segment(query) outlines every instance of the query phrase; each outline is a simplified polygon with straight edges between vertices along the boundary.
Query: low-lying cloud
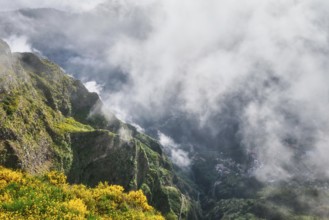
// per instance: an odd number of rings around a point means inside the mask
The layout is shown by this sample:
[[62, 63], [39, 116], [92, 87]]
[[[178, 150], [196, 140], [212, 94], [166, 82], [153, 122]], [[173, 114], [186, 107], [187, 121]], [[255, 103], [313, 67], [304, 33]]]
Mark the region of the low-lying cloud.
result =
[[[329, 97], [328, 76], [328, 26], [324, 21], [328, 18], [326, 9], [329, 4], [322, 1], [252, 1], [244, 2], [232, 1], [228, 3], [224, 1], [194, 1], [192, 5], [189, 1], [166, 1], [154, 21], [152, 31], [147, 38], [141, 40], [130, 37], [121, 38], [110, 50], [109, 60], [129, 74], [132, 83], [117, 95], [111, 96], [109, 100], [115, 105], [123, 106], [128, 112], [131, 105], [146, 112], [151, 111], [150, 115], [156, 118], [162, 117], [170, 111], [184, 112], [198, 118], [200, 127], [211, 125], [215, 134], [223, 124], [212, 125], [213, 115], [221, 114], [227, 103], [232, 102], [235, 98], [226, 100], [228, 96], [238, 96], [241, 102], [230, 111], [238, 111], [237, 118], [240, 127], [235, 131], [241, 135], [241, 143], [247, 151], [255, 154], [260, 165], [255, 174], [261, 180], [279, 180], [301, 175], [311, 178], [317, 178], [327, 173], [326, 159], [322, 161], [320, 155], [324, 155], [329, 151], [329, 147], [326, 141], [329, 125], [327, 109]], [[314, 168], [322, 175], [309, 172]]]
[[[219, 0], [202, 1], [148, 0], [138, 1], [127, 0], [123, 1], [107, 1], [92, 10], [76, 15], [53, 12], [50, 16], [56, 19], [56, 23], [39, 13], [36, 18], [21, 11], [15, 19], [5, 17], [11, 25], [0, 21], [0, 28], [4, 37], [15, 34], [24, 34], [34, 47], [50, 58], [61, 64], [68, 72], [72, 72], [75, 76], [104, 85], [101, 95], [107, 106], [120, 113], [127, 121], [136, 122], [156, 137], [158, 131], [168, 134], [179, 147], [170, 148], [175, 150], [190, 151], [186, 146], [193, 146], [193, 150], [206, 149], [216, 150], [219, 154], [239, 150], [255, 158], [256, 169], [254, 174], [262, 181], [284, 180], [297, 176], [306, 176], [310, 179], [329, 178], [327, 170], [328, 164], [326, 156], [329, 152], [328, 140], [329, 118], [327, 111], [329, 107], [328, 66], [329, 2], [322, 0], [273, 0], [227, 1]], [[188, 155], [177, 152], [179, 157]]]
[[98, 94], [100, 94], [102, 90], [102, 85], [96, 83], [98, 82], [94, 81], [87, 81], [89, 82], [85, 82], [84, 85], [88, 90], [90, 92], [94, 92]]
[[164, 149], [171, 159], [173, 163], [181, 168], [189, 168], [191, 161], [189, 157], [187, 152], [182, 150], [178, 144], [174, 142], [171, 138], [160, 132], [158, 132], [159, 140], [159, 141], [164, 148]]
[[32, 52], [33, 50], [31, 46], [28, 42], [28, 40], [26, 36], [19, 36], [13, 35], [8, 38], [7, 38], [3, 40], [7, 42], [6, 43], [10, 46], [12, 52]]

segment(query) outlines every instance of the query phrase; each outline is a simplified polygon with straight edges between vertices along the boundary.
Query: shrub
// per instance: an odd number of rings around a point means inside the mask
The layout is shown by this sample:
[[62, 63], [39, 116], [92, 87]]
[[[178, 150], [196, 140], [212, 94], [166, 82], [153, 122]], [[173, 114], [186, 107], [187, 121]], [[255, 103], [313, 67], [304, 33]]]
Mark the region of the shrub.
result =
[[43, 176], [34, 176], [18, 171], [14, 171], [0, 166], [0, 219], [96, 219], [146, 219], [163, 220], [164, 218], [148, 204], [145, 195], [140, 191], [133, 191], [125, 193], [123, 187], [116, 185], [110, 185], [107, 183], [100, 183], [96, 188], [89, 188], [83, 185], [69, 185], [66, 181], [66, 176], [62, 173], [54, 171], [48, 173]]

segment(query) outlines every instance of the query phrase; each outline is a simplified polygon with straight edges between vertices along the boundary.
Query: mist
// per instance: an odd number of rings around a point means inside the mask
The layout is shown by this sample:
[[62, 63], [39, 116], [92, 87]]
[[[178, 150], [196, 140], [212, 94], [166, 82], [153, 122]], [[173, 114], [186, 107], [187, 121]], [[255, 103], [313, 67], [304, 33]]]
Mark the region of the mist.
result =
[[50, 0], [46, 1], [38, 0], [28, 1], [30, 0], [16, 0], [12, 1], [1, 1], [0, 4], [0, 11], [10, 11], [19, 9], [24, 8], [54, 8], [67, 11], [73, 12], [77, 12], [88, 11], [94, 8], [101, 3], [105, 1], [106, 0], [72, 0], [68, 1], [62, 0]]
[[[252, 173], [261, 181], [267, 182], [302, 177], [310, 180], [329, 178], [327, 155], [329, 151], [328, 141], [329, 121], [329, 81], [328, 66], [329, 2], [322, 0], [282, 0], [270, 1], [252, 0], [245, 2], [235, 0], [229, 1], [146, 0], [140, 1], [124, 0], [87, 3], [81, 6], [50, 3], [41, 7], [53, 7], [45, 13], [37, 9], [1, 13], [0, 36], [5, 39], [21, 39], [25, 50], [35, 50], [58, 63], [69, 73], [79, 78], [100, 94], [106, 106], [123, 120], [140, 126], [149, 134], [163, 142], [164, 137], [176, 144], [169, 144], [169, 152], [178, 152], [178, 159], [172, 156], [174, 163], [189, 167], [195, 154], [214, 152], [234, 158], [237, 163], [245, 164], [242, 154], [251, 159]], [[19, 5], [10, 4], [5, 10], [39, 6], [22, 1]]]

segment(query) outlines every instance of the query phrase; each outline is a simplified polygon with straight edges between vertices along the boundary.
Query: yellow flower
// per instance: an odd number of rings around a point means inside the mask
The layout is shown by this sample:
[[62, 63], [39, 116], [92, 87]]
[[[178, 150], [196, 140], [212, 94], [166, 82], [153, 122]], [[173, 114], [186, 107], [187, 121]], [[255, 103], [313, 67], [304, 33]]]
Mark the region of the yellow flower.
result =
[[[4, 183], [3, 181], [6, 181], [7, 183], [14, 182], [20, 182], [22, 180], [23, 174], [20, 172], [12, 171], [8, 169], [1, 167], [0, 168], [0, 180], [3, 180], [2, 183], [3, 185]], [[1, 182], [0, 185], [1, 187]]]
[[0, 202], [12, 202], [12, 199], [9, 193], [5, 192], [4, 194], [0, 195]]
[[[29, 175], [20, 171], [13, 171], [0, 166], [0, 204], [6, 204], [0, 207], [0, 219], [30, 220], [39, 219], [67, 219], [82, 220], [89, 216], [98, 219], [137, 219], [146, 219], [163, 220], [162, 216], [157, 213], [152, 207], [148, 205], [145, 195], [140, 191], [133, 191], [125, 194], [123, 186], [113, 185], [106, 183], [101, 183], [95, 188], [90, 188], [83, 185], [70, 185], [66, 183], [66, 176], [62, 173], [53, 171], [46, 174], [46, 179]], [[8, 187], [9, 183], [13, 186]]]
[[149, 205], [148, 205], [146, 196], [145, 196], [141, 190], [137, 190], [139, 191], [133, 191], [129, 192], [128, 197], [128, 201], [129, 201], [136, 204], [137, 206], [141, 206], [144, 212], [145, 211], [151, 211], [153, 208]]
[[54, 184], [55, 185], [59, 185], [66, 184], [66, 179], [67, 179], [65, 175], [63, 173], [55, 171], [50, 171], [52, 172], [47, 173], [47, 175], [46, 175], [50, 183]]
[[67, 207], [68, 209], [76, 211], [83, 215], [85, 215], [87, 212], [87, 208], [84, 202], [82, 201], [84, 200], [78, 199], [74, 199], [70, 200], [67, 204]]

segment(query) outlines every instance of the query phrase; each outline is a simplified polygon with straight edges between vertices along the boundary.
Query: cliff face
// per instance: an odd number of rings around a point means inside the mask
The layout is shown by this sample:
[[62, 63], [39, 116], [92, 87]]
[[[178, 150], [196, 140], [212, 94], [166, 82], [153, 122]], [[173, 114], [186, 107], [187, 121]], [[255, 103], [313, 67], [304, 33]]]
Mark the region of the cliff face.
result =
[[142, 189], [148, 197], [150, 203], [164, 214], [169, 216], [193, 219], [198, 216], [191, 198], [177, 187], [185, 184], [176, 176], [168, 159], [162, 152], [161, 147], [156, 141], [138, 132], [131, 126], [123, 123], [114, 117], [108, 120], [99, 109], [102, 104], [97, 94], [88, 92], [81, 82], [68, 76], [55, 64], [45, 59], [40, 58], [32, 53], [12, 54], [7, 44], [0, 40], [0, 165], [12, 168], [20, 168], [33, 174], [45, 172], [51, 170], [61, 170], [67, 174], [70, 182], [95, 185], [100, 181], [107, 181], [111, 184], [121, 184], [126, 190], [135, 189]]

